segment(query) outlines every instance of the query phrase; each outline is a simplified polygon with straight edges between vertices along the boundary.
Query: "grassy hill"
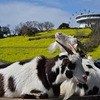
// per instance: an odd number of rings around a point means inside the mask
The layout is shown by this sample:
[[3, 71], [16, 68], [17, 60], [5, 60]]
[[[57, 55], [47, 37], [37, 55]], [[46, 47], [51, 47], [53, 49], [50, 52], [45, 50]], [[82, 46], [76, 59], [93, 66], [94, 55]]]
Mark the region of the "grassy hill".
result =
[[[9, 37], [1, 39], [0, 40], [0, 59], [1, 61], [12, 62], [16, 61], [21, 60], [32, 58], [39, 55], [43, 55], [47, 57], [53, 57], [60, 53], [60, 52], [61, 51], [57, 50], [52, 54], [51, 55], [48, 51], [48, 47], [51, 43], [55, 41], [55, 38], [48, 38], [46, 37], [53, 36], [54, 36], [56, 32], [60, 32], [64, 33], [68, 35], [72, 35], [77, 36], [79, 35], [84, 36], [88, 36], [91, 32], [91, 30], [89, 29], [66, 29], [64, 30], [53, 30], [51, 31], [38, 33], [37, 36], [32, 37], [24, 36], [26, 37], [22, 36]], [[83, 42], [87, 40], [82, 38], [80, 40]], [[97, 56], [92, 56], [96, 59], [99, 57]], [[32, 41], [28, 40], [31, 38], [35, 40], [30, 40]], [[94, 53], [89, 53], [92, 55], [94, 55]]]

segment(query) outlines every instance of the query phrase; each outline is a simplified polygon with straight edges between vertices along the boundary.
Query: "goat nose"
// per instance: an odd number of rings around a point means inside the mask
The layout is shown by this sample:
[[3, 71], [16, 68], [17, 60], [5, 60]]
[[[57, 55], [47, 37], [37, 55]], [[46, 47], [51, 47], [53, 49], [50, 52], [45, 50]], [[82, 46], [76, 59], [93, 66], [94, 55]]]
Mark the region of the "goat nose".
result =
[[86, 82], [87, 80], [87, 76], [85, 75], [83, 75], [83, 78]]

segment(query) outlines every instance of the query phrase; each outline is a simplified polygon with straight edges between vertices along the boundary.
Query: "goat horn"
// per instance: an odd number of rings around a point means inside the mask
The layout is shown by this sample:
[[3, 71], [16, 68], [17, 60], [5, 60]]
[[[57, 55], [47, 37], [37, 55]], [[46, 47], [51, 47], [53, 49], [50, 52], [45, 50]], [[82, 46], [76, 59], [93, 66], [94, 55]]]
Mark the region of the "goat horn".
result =
[[84, 55], [86, 55], [86, 52], [81, 42], [77, 40], [78, 45], [81, 50], [83, 51]]
[[70, 42], [67, 42], [67, 43], [70, 47], [70, 51], [71, 49], [74, 54], [76, 53], [76, 52], [75, 48], [72, 46]]
[[56, 40], [56, 42], [62, 46], [69, 54], [73, 54], [73, 52], [68, 48]]

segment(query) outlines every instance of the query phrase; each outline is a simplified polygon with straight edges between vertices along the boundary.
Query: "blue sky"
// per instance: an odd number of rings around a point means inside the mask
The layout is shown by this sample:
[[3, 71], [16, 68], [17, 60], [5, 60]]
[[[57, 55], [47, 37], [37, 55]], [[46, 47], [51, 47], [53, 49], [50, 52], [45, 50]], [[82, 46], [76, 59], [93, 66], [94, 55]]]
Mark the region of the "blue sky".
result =
[[[72, 16], [73, 13], [75, 16], [80, 14], [81, 12], [84, 13], [88, 13], [89, 10], [92, 13], [100, 13], [100, 0], [0, 0], [0, 24], [1, 26], [5, 26], [9, 24], [10, 26], [10, 28], [14, 28], [16, 26], [21, 22], [31, 21], [35, 21], [42, 22], [49, 21], [53, 23], [56, 29], [61, 23], [65, 22], [68, 23], [70, 22], [70, 25], [74, 27], [79, 25], [75, 22], [75, 17]], [[73, 19], [71, 20], [70, 21], [70, 16]], [[86, 12], [83, 10], [86, 9]], [[77, 11], [77, 15], [76, 13]]]

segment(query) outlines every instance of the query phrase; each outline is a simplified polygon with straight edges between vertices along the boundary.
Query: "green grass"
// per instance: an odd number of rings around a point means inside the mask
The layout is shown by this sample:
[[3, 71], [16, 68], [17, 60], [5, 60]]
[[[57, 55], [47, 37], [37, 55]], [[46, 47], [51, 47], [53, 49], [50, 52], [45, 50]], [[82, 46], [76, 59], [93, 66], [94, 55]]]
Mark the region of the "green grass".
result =
[[93, 50], [93, 51], [88, 53], [88, 55], [92, 56], [94, 59], [95, 60], [100, 59], [100, 46], [98, 46], [98, 47]]
[[0, 57], [2, 61], [10, 62], [14, 62], [15, 61], [27, 59], [32, 58], [36, 56], [43, 55], [47, 57], [52, 57], [57, 55], [58, 54], [56, 50], [56, 52], [52, 54], [48, 53], [48, 49], [46, 48], [33, 48], [29, 47], [23, 48], [24, 47], [20, 48], [16, 48], [12, 47], [14, 48], [5, 48], [1, 49], [0, 47]]
[[91, 33], [91, 30], [88, 28], [84, 28], [86, 29], [64, 29], [62, 30], [60, 29], [48, 31], [39, 33], [40, 36], [46, 36], [55, 35], [56, 32], [60, 32], [64, 33], [68, 35], [72, 35], [76, 36], [83, 33], [86, 37], [87, 36]]
[[9, 37], [2, 39], [0, 39], [0, 47], [44, 47], [49, 46], [47, 45], [54, 41], [54, 39], [42, 39], [30, 41], [29, 40], [30, 37], [26, 36], [26, 37], [21, 36], [18, 36], [14, 37]]
[[[50, 36], [55, 35], [56, 32], [60, 32], [64, 33], [68, 35], [72, 35], [76, 36], [77, 34], [82, 33], [86, 36], [88, 36], [91, 32], [91, 30], [89, 29], [66, 29], [62, 30], [53, 30], [49, 32], [42, 32], [37, 35], [39, 36], [32, 37], [24, 36], [26, 37], [20, 36], [13, 37], [9, 37], [1, 39], [0, 40], [0, 60], [2, 61], [11, 62], [27, 59], [32, 58], [36, 56], [43, 55], [49, 58], [53, 57], [59, 54], [60, 52], [61, 51], [57, 50], [52, 54], [51, 55], [48, 51], [48, 47], [51, 43], [55, 41], [55, 39], [53, 38], [44, 38], [42, 39], [29, 41], [29, 38], [36, 38], [42, 36], [40, 37], [45, 36]], [[98, 59], [100, 54], [99, 52], [100, 48], [96, 48], [94, 52], [88, 53], [88, 55], [92, 55], [94, 59]], [[79, 39], [83, 42], [84, 42], [88, 39]]]
[[2, 39], [0, 39], [0, 60], [8, 62], [12, 62], [16, 61], [21, 60], [32, 58], [39, 55], [43, 55], [47, 57], [52, 57], [57, 55], [58, 54], [57, 51], [52, 54], [51, 55], [48, 51], [48, 47], [51, 43], [55, 41], [55, 39], [44, 39], [29, 41], [28, 39], [31, 37], [27, 37], [17, 36], [15, 37], [10, 37]]

